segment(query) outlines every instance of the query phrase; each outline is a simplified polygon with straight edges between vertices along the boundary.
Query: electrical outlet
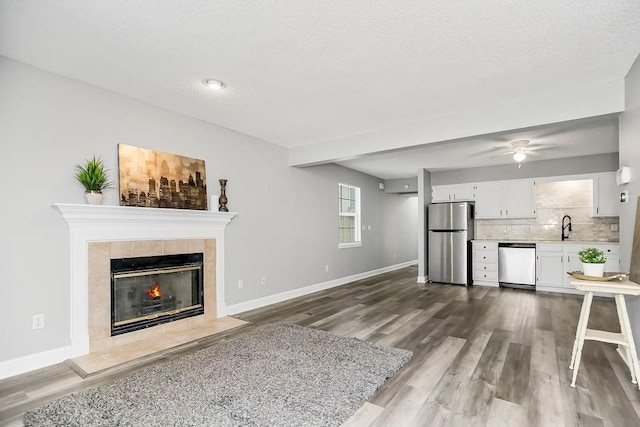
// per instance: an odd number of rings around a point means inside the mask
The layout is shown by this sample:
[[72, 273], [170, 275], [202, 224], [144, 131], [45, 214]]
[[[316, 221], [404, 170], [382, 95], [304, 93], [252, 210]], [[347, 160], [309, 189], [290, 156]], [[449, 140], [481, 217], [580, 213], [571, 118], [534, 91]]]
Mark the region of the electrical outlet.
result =
[[329, 270], [329, 265], [325, 265], [325, 272], [328, 272]]
[[239, 280], [238, 283], [238, 289], [243, 289], [243, 280]]
[[32, 329], [39, 329], [44, 328], [44, 314], [34, 314], [32, 318]]
[[267, 281], [267, 280], [265, 276], [262, 276], [261, 279], [261, 285], [266, 285]]

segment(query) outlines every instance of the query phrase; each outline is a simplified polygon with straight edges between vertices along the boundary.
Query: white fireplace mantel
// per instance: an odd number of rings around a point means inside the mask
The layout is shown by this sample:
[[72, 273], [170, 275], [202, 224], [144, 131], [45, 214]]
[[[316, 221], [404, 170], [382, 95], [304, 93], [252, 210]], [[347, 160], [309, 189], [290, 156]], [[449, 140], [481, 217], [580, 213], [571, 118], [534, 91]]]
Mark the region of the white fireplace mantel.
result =
[[224, 212], [172, 209], [156, 209], [150, 208], [56, 203], [52, 206], [59, 210], [70, 229], [70, 293], [71, 315], [70, 321], [71, 357], [78, 357], [89, 353], [88, 288], [88, 243], [95, 241], [162, 240], [169, 239], [216, 239], [216, 269], [217, 317], [224, 317], [227, 312], [224, 291], [224, 237], [225, 227], [237, 213]]

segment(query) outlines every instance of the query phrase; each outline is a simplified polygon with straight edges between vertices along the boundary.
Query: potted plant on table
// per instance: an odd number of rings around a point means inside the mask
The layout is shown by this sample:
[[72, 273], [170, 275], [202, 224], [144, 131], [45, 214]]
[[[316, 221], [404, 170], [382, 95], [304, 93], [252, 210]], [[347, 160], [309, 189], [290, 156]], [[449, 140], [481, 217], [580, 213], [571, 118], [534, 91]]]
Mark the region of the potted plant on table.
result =
[[583, 248], [578, 254], [583, 266], [584, 275], [588, 276], [597, 277], [603, 277], [604, 273], [604, 266], [606, 262], [607, 258], [602, 251], [596, 248]]
[[88, 204], [95, 205], [101, 204], [102, 200], [102, 190], [109, 188], [113, 185], [108, 178], [107, 171], [104, 167], [102, 160], [94, 156], [91, 160], [87, 160], [84, 165], [76, 164], [76, 178], [85, 188], [85, 198]]

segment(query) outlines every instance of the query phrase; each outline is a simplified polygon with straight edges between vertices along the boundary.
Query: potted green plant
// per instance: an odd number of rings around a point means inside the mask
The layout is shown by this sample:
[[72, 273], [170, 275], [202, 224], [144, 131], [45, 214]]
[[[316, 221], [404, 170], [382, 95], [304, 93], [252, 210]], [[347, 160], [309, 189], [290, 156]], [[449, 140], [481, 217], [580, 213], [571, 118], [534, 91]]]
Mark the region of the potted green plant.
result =
[[108, 178], [107, 170], [105, 168], [101, 159], [94, 156], [91, 160], [87, 160], [83, 165], [79, 164], [76, 165], [76, 178], [85, 188], [85, 198], [88, 204], [95, 205], [99, 205], [102, 201], [102, 192], [104, 189], [111, 188], [112, 184]]
[[596, 248], [583, 248], [578, 254], [583, 266], [584, 275], [588, 276], [597, 277], [603, 277], [604, 273], [604, 266], [606, 262], [607, 258], [602, 251]]

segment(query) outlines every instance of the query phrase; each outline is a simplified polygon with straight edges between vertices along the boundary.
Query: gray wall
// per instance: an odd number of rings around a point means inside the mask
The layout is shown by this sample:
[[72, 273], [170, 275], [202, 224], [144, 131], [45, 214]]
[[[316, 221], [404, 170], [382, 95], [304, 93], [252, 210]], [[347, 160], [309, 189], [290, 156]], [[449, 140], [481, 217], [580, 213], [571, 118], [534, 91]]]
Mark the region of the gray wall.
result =
[[588, 173], [595, 173], [615, 171], [618, 169], [618, 152], [598, 155], [582, 156], [541, 161], [523, 162], [520, 169], [515, 163], [503, 165], [436, 172], [432, 172], [432, 185], [440, 185], [501, 180], [549, 177], [568, 175], [578, 175]]
[[[640, 195], [640, 56], [635, 62], [625, 80], [625, 111], [620, 118], [619, 162], [621, 166], [629, 166], [631, 170], [631, 182], [621, 187], [621, 191], [625, 189], [629, 191], [630, 203], [621, 205], [620, 225], [621, 263], [622, 271], [629, 271], [635, 222], [637, 200]], [[630, 318], [637, 348], [640, 344], [640, 297], [632, 297], [627, 299]]]
[[385, 248], [383, 256], [383, 263], [386, 265], [392, 265], [401, 262], [398, 260], [413, 260], [417, 259], [418, 244], [418, 198], [417, 194], [393, 194], [386, 197], [386, 201], [383, 212], [384, 216], [383, 221], [384, 226], [383, 235], [383, 247]]
[[[418, 220], [414, 202], [378, 190], [379, 179], [334, 165], [298, 169], [289, 167], [287, 150], [246, 135], [170, 112], [135, 100], [0, 57], [0, 133], [2, 140], [0, 179], [3, 184], [0, 261], [3, 309], [0, 313], [0, 362], [66, 346], [69, 342], [69, 229], [59, 214], [51, 205], [56, 202], [84, 203], [83, 188], [73, 178], [74, 165], [94, 155], [101, 156], [117, 181], [117, 142], [204, 159], [207, 167], [207, 179], [211, 194], [218, 191], [217, 178], [228, 178], [229, 209], [240, 213], [227, 228], [226, 279], [226, 303], [230, 305], [371, 270], [417, 258], [416, 236], [409, 224]], [[337, 186], [339, 181], [362, 188], [363, 247], [359, 248], [337, 249]], [[36, 313], [45, 313], [45, 329], [31, 330], [31, 316]], [[106, 191], [104, 204], [118, 205], [118, 191]], [[244, 289], [238, 291], [236, 283], [244, 280]], [[267, 277], [267, 285], [259, 285], [261, 276]]]
[[391, 179], [384, 181], [386, 193], [418, 193], [418, 177], [409, 177], [411, 178]]

